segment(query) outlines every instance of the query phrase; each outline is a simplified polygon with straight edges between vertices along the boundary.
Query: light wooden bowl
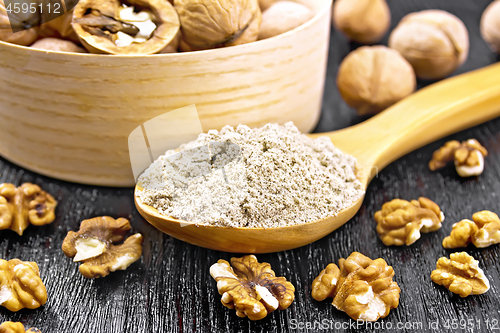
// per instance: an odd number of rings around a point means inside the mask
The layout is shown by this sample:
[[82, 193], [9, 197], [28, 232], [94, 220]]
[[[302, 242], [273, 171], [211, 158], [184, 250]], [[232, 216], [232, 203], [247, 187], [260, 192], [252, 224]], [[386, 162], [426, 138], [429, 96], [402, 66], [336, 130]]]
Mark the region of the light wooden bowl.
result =
[[255, 127], [271, 122], [284, 123], [292, 120], [302, 132], [312, 131], [317, 122], [321, 108], [329, 43], [331, 0], [301, 0], [317, 13], [313, 19], [297, 29], [273, 38], [235, 47], [196, 52], [129, 57], [42, 51], [0, 42], [0, 155], [16, 164], [45, 175], [64, 180], [95, 185], [116, 186], [134, 186], [128, 150], [128, 136], [137, 127], [148, 120], [172, 110], [193, 104], [197, 107], [203, 130], [219, 129], [226, 125], [236, 126], [240, 123]]

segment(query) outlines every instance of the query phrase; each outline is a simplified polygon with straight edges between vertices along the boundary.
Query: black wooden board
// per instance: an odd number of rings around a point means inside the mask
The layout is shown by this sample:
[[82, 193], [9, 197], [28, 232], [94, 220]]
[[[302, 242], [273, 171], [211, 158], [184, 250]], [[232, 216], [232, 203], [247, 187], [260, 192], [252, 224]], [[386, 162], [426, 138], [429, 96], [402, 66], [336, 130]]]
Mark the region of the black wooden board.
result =
[[[0, 159], [0, 181], [18, 184], [29, 181], [40, 185], [58, 199], [57, 218], [53, 224], [42, 227], [29, 227], [21, 238], [11, 231], [0, 231], [0, 257], [6, 259], [18, 258], [38, 262], [49, 296], [47, 304], [36, 310], [24, 310], [14, 313], [0, 308], [0, 322], [5, 320], [22, 321], [27, 327], [36, 326], [45, 333], [96, 332], [282, 332], [347, 331], [404, 331], [453, 332], [500, 331], [500, 307], [498, 301], [500, 290], [499, 245], [484, 249], [469, 247], [465, 250], [478, 259], [491, 283], [491, 290], [483, 295], [462, 298], [431, 282], [430, 275], [439, 257], [448, 255], [452, 252], [442, 248], [441, 241], [450, 231], [453, 223], [484, 209], [500, 212], [500, 118], [431, 144], [406, 156], [391, 164], [376, 177], [368, 188], [364, 202], [358, 214], [344, 226], [321, 240], [298, 249], [277, 253], [258, 255], [258, 260], [270, 263], [277, 274], [284, 276], [296, 286], [296, 299], [288, 310], [275, 312], [259, 322], [238, 318], [233, 311], [222, 306], [215, 284], [209, 274], [209, 266], [222, 258], [228, 260], [232, 255], [193, 246], [159, 233], [142, 219], [134, 207], [132, 189], [119, 189], [87, 186], [69, 183], [41, 176]], [[394, 267], [396, 280], [402, 290], [399, 307], [372, 327], [359, 326], [346, 315], [334, 309], [328, 301], [318, 303], [310, 296], [312, 279], [328, 264], [348, 255], [355, 250], [374, 258], [381, 257]], [[77, 230], [81, 220], [102, 215], [130, 218], [134, 229], [145, 236], [143, 257], [126, 271], [114, 273], [105, 278], [89, 280], [79, 274], [77, 265], [64, 256], [60, 248], [64, 237], [69, 230]], [[373, 215], [383, 203], [394, 198], [410, 199], [425, 196], [437, 201], [447, 216], [440, 231], [423, 235], [419, 241], [410, 247], [385, 247], [377, 237]], [[491, 0], [389, 0], [393, 18], [392, 28], [406, 13], [431, 8], [444, 9], [460, 17], [469, 29], [471, 45], [469, 60], [456, 73], [467, 72], [498, 61], [498, 57], [489, 50], [479, 35], [479, 21], [482, 12]], [[484, 174], [477, 178], [459, 179], [452, 166], [437, 172], [428, 171], [427, 165], [432, 153], [448, 139], [464, 140], [472, 137], [477, 138], [489, 151]], [[316, 131], [321, 132], [346, 127], [364, 120], [342, 102], [335, 86], [336, 71], [340, 62], [356, 45], [348, 42], [336, 32], [332, 31], [328, 72], [322, 116]], [[316, 329], [306, 330], [307, 325], [315, 325]], [[431, 82], [419, 82], [420, 88]]]

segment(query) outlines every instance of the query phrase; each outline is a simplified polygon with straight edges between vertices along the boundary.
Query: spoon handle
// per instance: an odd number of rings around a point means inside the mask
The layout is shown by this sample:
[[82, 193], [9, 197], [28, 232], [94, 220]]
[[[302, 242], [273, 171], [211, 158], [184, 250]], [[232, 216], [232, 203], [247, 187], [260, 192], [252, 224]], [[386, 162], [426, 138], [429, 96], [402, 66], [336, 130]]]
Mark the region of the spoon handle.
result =
[[[431, 142], [450, 134], [500, 116], [500, 63], [438, 82], [420, 90], [379, 114], [360, 124], [336, 132], [326, 133], [337, 147], [357, 158], [360, 167], [365, 170], [380, 170], [398, 158]], [[375, 173], [366, 171], [360, 178], [367, 185]]]

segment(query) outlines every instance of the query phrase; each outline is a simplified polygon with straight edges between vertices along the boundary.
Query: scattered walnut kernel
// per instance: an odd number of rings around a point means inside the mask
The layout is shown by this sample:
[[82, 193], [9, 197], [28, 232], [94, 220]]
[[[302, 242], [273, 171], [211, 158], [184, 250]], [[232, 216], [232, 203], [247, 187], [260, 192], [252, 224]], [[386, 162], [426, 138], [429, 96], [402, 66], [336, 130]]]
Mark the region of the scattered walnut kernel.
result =
[[55, 218], [55, 209], [57, 202], [51, 195], [44, 191], [37, 185], [30, 183], [25, 183], [16, 188], [14, 184], [4, 183], [0, 185], [0, 229], [10, 229], [21, 235], [30, 223], [36, 226], [42, 226], [53, 222]]
[[382, 242], [387, 246], [394, 245], [400, 246], [403, 245], [410, 245], [420, 238], [422, 232], [426, 233], [435, 231], [441, 228], [444, 216], [438, 205], [429, 199], [421, 197], [417, 200], [413, 200], [409, 202], [405, 200], [395, 199], [382, 205], [382, 210], [376, 212], [374, 216], [377, 223], [377, 231]]
[[375, 46], [371, 47], [365, 46], [358, 49], [352, 52], [344, 59], [340, 65], [337, 78], [337, 86], [340, 93], [347, 104], [357, 110], [359, 115], [375, 114], [389, 107], [412, 93], [416, 87], [416, 78], [413, 69], [409, 63], [396, 51], [383, 46]]
[[450, 259], [443, 257], [438, 260], [436, 266], [436, 270], [432, 271], [431, 276], [432, 281], [447, 288], [452, 292], [458, 294], [462, 297], [465, 297], [471, 294], [482, 294], [489, 290], [490, 284], [488, 280], [484, 274], [483, 270], [478, 267], [478, 261], [465, 252], [463, 252], [450, 254]]
[[487, 150], [475, 139], [470, 139], [461, 143], [455, 140], [446, 142], [444, 146], [434, 152], [431, 160], [429, 163], [430, 170], [434, 171], [443, 167], [449, 162], [454, 160], [456, 169], [459, 176], [464, 177], [477, 176], [483, 173], [484, 167], [484, 159], [488, 154]]
[[41, 333], [40, 329], [35, 328], [31, 328], [26, 331], [23, 324], [19, 322], [15, 322], [8, 321], [4, 322], [0, 325], [0, 333]]
[[334, 2], [333, 19], [334, 26], [350, 39], [359, 43], [372, 44], [380, 41], [389, 29], [391, 21], [391, 15], [389, 7], [385, 0], [338, 0]]
[[294, 299], [294, 294], [295, 290], [294, 286], [283, 277], [276, 277], [274, 272], [268, 263], [259, 263], [254, 255], [248, 255], [241, 258], [231, 258], [231, 265], [226, 261], [221, 259], [210, 267], [210, 274], [216, 280], [218, 291], [222, 296], [221, 300], [223, 305], [231, 309], [236, 309], [237, 316], [242, 317], [247, 317], [251, 320], [260, 320], [267, 316], [267, 314], [277, 309], [283, 310], [289, 307]]
[[347, 259], [339, 259], [339, 265], [340, 269], [334, 264], [329, 264], [314, 281], [312, 287], [312, 297], [317, 300], [321, 301], [329, 297], [333, 298], [333, 304], [337, 309], [345, 312], [352, 318], [356, 320], [375, 321], [388, 315], [391, 309], [396, 308], [399, 304], [400, 287], [392, 279], [394, 275], [394, 270], [384, 260], [380, 258], [373, 260], [357, 252], [353, 252]]
[[180, 44], [181, 51], [190, 51], [208, 49], [249, 43], [257, 40], [262, 16], [259, 6], [258, 0], [238, 0], [221, 2], [213, 0], [176, 0], [174, 6], [178, 13], [181, 22], [182, 40]]
[[454, 248], [465, 247], [472, 242], [472, 236], [476, 233], [478, 229], [476, 224], [473, 221], [466, 219], [463, 220], [454, 224], [453, 223], [451, 234], [443, 240], [442, 244], [444, 248]]
[[9, 261], [0, 259], [0, 304], [9, 310], [15, 312], [24, 308], [33, 309], [37, 308], [46, 303], [47, 299], [47, 294], [46, 289], [40, 277], [38, 265], [34, 262], [24, 262], [18, 259], [13, 259]]
[[481, 20], [481, 34], [483, 38], [489, 45], [494, 52], [500, 53], [500, 0], [496, 0], [491, 3], [486, 9], [483, 14]]
[[473, 243], [477, 248], [484, 248], [494, 244], [500, 243], [500, 219], [497, 214], [489, 211], [482, 211], [474, 214], [471, 221], [466, 219], [454, 224], [450, 235], [443, 240], [443, 247], [448, 248], [466, 247], [469, 243]]
[[439, 79], [448, 76], [465, 62], [468, 56], [469, 46], [469, 37], [467, 29], [464, 23], [457, 17], [443, 10], [426, 10], [406, 15], [392, 32], [389, 38], [389, 46], [402, 54], [414, 68], [417, 77], [424, 79]]
[[337, 265], [331, 263], [323, 270], [320, 273], [313, 282], [312, 287], [312, 296], [315, 300], [322, 301], [329, 297], [334, 298], [335, 296], [336, 287], [340, 278], [340, 271]]
[[139, 259], [142, 253], [142, 235], [138, 233], [127, 238], [122, 245], [114, 245], [123, 240], [125, 236], [131, 229], [129, 221], [123, 218], [114, 219], [107, 216], [102, 216], [82, 221], [79, 232], [70, 231], [64, 240], [62, 247], [63, 252], [67, 257], [74, 258], [74, 262], [83, 262], [79, 268], [80, 273], [87, 278], [92, 278], [105, 277], [111, 272], [118, 270], [125, 270], [133, 263]]
[[262, 21], [258, 38], [260, 40], [273, 37], [295, 29], [308, 21], [314, 16], [314, 12], [303, 4], [290, 1], [279, 1], [262, 13]]

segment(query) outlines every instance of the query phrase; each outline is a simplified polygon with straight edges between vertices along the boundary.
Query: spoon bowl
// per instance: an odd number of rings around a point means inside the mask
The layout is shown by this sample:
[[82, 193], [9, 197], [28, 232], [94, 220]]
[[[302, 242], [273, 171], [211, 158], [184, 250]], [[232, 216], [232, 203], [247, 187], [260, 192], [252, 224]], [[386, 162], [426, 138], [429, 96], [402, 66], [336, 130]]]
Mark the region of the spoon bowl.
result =
[[[373, 177], [387, 165], [403, 155], [445, 136], [500, 116], [500, 63], [485, 68], [444, 80], [422, 89], [379, 114], [360, 124], [341, 130], [329, 133], [311, 134], [310, 137], [328, 136], [336, 147], [357, 158], [357, 177], [361, 182], [365, 190]], [[177, 219], [160, 214], [156, 209], [140, 202], [138, 194], [143, 190], [141, 184], [137, 184], [135, 190], [135, 204], [140, 214], [151, 224], [161, 231], [171, 236], [195, 245], [221, 251], [239, 253], [265, 253], [281, 251], [299, 247], [313, 242], [327, 235], [347, 222], [357, 213], [363, 203], [363, 197], [334, 216], [302, 224], [275, 228], [237, 228], [203, 225]]]

